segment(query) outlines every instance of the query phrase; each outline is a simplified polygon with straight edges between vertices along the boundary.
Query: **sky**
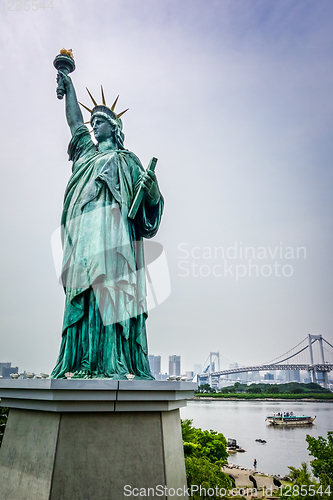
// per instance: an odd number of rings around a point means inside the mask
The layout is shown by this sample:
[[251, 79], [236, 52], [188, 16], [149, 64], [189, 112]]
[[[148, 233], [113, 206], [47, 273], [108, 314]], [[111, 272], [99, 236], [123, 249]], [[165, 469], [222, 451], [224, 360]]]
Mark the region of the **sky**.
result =
[[167, 371], [168, 355], [181, 355], [183, 372], [204, 363], [210, 351], [219, 352], [226, 368], [233, 361], [245, 366], [267, 362], [292, 348], [309, 334], [321, 334], [332, 344], [332, 265], [333, 49], [333, 5], [331, 0], [89, 0], [2, 1], [0, 9], [1, 194], [0, 200], [1, 236], [0, 362], [10, 361], [21, 370], [50, 373], [57, 359], [61, 336], [64, 294], [57, 280], [52, 254], [51, 236], [59, 228], [64, 193], [71, 171], [66, 149], [71, 136], [65, 119], [64, 102], [56, 99], [56, 71], [52, 63], [61, 48], [72, 48], [77, 66], [72, 78], [80, 101], [90, 106], [86, 86], [98, 101], [101, 83], [109, 105], [119, 93], [117, 112], [130, 108], [124, 117], [125, 147], [134, 152], [146, 167], [152, 156], [158, 157], [156, 172], [166, 205], [160, 229], [154, 240], [163, 246], [164, 253], [153, 279], [160, 304], [150, 311], [147, 325], [149, 353], [162, 356], [162, 371]]

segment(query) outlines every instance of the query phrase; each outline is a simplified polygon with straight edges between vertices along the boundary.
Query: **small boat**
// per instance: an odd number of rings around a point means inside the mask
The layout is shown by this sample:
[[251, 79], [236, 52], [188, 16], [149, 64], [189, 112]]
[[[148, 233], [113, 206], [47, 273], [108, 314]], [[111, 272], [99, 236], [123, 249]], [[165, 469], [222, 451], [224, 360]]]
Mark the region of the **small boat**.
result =
[[309, 425], [313, 424], [314, 420], [315, 420], [316, 416], [313, 417], [304, 415], [300, 416], [296, 415], [292, 412], [279, 412], [269, 416], [267, 416], [265, 420], [269, 422], [270, 424], [275, 425], [283, 425], [287, 426], [294, 425]]

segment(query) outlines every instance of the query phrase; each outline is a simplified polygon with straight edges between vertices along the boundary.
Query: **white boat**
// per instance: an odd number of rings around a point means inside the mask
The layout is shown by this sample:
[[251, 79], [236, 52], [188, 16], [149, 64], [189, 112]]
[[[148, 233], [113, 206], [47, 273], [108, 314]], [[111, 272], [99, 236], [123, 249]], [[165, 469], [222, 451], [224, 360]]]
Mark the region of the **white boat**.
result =
[[279, 412], [269, 416], [267, 416], [265, 420], [269, 422], [270, 424], [275, 425], [282, 425], [286, 426], [299, 425], [309, 425], [313, 424], [314, 420], [315, 420], [316, 416], [313, 417], [304, 415], [300, 416], [296, 415], [292, 412]]

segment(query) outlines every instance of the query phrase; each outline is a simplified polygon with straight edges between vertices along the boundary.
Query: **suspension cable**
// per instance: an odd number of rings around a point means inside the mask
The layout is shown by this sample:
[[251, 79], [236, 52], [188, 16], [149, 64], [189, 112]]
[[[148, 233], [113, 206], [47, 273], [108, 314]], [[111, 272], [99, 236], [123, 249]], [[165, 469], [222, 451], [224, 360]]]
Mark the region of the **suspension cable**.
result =
[[332, 351], [328, 349], [324, 346], [323, 345], [323, 349], [328, 353], [331, 355], [333, 354], [333, 351]]
[[[273, 364], [274, 362], [275, 361], [284, 356], [288, 354], [295, 349], [305, 341], [308, 339], [306, 338], [304, 338], [301, 342], [285, 353], [276, 358], [269, 362], [262, 364]], [[308, 347], [307, 345], [306, 348]], [[288, 359], [290, 358], [285, 358]], [[299, 352], [301, 352], [300, 350]]]
[[210, 356], [209, 354], [205, 362], [202, 366], [201, 373], [204, 373], [204, 369], [207, 363]]
[[231, 360], [220, 354], [220, 358], [222, 358], [227, 361], [227, 362], [232, 364], [236, 364], [236, 362]]
[[322, 338], [322, 340], [323, 340], [329, 345], [333, 348], [333, 345], [329, 343], [326, 339]]
[[[269, 363], [272, 364], [276, 364], [281, 363], [292, 358], [293, 357], [294, 357], [300, 353], [310, 347], [307, 345], [296, 353], [288, 357], [278, 361], [275, 363]], [[313, 340], [311, 344], [312, 344], [317, 341], [315, 340]]]

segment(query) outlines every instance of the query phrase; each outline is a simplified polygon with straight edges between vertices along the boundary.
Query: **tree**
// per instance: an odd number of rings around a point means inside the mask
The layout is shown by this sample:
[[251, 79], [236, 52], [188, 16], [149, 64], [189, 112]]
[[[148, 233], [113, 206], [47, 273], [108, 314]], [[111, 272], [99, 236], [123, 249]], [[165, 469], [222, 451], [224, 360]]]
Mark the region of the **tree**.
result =
[[289, 393], [290, 394], [300, 394], [305, 392], [305, 390], [304, 385], [297, 382], [291, 382], [287, 384], [285, 384], [285, 392]]
[[226, 387], [221, 389], [221, 393], [223, 393], [223, 394], [232, 392], [232, 389], [228, 388], [230, 387]]
[[185, 457], [193, 456], [207, 458], [212, 463], [216, 463], [221, 466], [226, 465], [228, 456], [226, 449], [227, 442], [223, 434], [212, 430], [208, 431], [193, 427], [191, 419], [182, 420], [182, 431], [184, 446], [184, 451]]
[[260, 387], [252, 386], [251, 386], [247, 389], [247, 393], [260, 394], [262, 392]]
[[209, 384], [207, 383], [203, 384], [201, 384], [198, 389], [199, 392], [211, 392], [211, 388]]
[[193, 420], [191, 419], [183, 419], [185, 420], [181, 420], [182, 438], [184, 442], [195, 442], [196, 428], [192, 426]]
[[214, 500], [221, 500], [223, 493], [233, 486], [229, 477], [225, 474], [221, 472], [221, 467], [211, 462], [206, 457], [197, 457], [193, 456], [185, 459], [188, 487], [198, 486], [207, 491], [212, 489], [216, 491], [216, 487], [218, 490], [218, 495], [214, 494], [212, 495], [208, 491], [209, 497], [203, 497], [200, 493], [195, 491], [191, 497], [195, 500], [201, 500], [204, 498], [208, 498]]
[[333, 484], [326, 475], [320, 482], [313, 479], [306, 463], [303, 462], [300, 468], [289, 467], [290, 471], [290, 476], [294, 484], [282, 488], [282, 494], [280, 498], [286, 500], [300, 500], [300, 498], [307, 500], [328, 500], [332, 498], [331, 493]]
[[280, 393], [279, 388], [277, 385], [272, 385], [265, 388], [265, 393], [270, 394], [276, 394]]
[[[232, 487], [232, 482], [230, 478], [222, 472], [221, 467], [226, 465], [228, 454], [226, 450], [226, 446], [227, 442], [223, 434], [212, 430], [208, 431], [203, 431], [202, 429], [193, 427], [192, 420], [188, 419], [181, 421], [186, 470], [188, 486], [197, 485], [201, 485], [201, 487], [206, 489], [218, 487], [220, 489], [224, 488], [227, 490]], [[203, 498], [195, 492], [192, 498], [197, 499]], [[220, 500], [221, 496], [210, 496], [208, 497], [213, 499], [217, 498]]]
[[315, 480], [311, 475], [306, 463], [302, 463], [300, 470], [290, 466], [290, 476], [294, 483], [291, 487], [283, 487], [281, 498], [288, 500], [299, 500], [303, 497], [304, 500], [327, 500], [332, 498], [333, 492], [333, 431], [329, 431], [326, 439], [320, 436], [316, 438], [307, 435], [306, 439], [308, 446], [309, 454], [316, 458], [310, 461], [313, 474], [319, 481]]
[[312, 382], [311, 382], [307, 384], [304, 384], [305, 388], [311, 391], [312, 392], [330, 392], [329, 390], [323, 387], [316, 383]]
[[333, 481], [333, 431], [329, 431], [326, 439], [321, 436], [317, 438], [312, 437], [309, 435], [306, 436], [306, 440], [308, 444], [308, 450], [314, 458], [310, 463], [315, 477], [319, 478], [323, 475], [325, 475]]

